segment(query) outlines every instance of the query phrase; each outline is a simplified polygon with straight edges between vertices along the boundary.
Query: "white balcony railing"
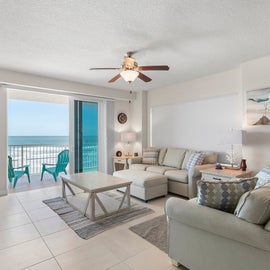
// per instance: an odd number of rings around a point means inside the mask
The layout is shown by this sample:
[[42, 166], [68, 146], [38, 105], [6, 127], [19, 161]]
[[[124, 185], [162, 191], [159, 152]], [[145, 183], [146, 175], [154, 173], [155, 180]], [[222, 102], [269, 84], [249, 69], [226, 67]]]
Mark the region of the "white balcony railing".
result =
[[[18, 167], [24, 165], [30, 165], [30, 174], [36, 174], [41, 173], [42, 167], [42, 163], [49, 163], [53, 164], [57, 162], [57, 157], [60, 152], [65, 149], [69, 149], [68, 145], [49, 145], [26, 144], [22, 145], [8, 145], [8, 153], [12, 158], [14, 167]], [[98, 168], [98, 146], [88, 145], [83, 146], [83, 167], [88, 170], [92, 170]]]

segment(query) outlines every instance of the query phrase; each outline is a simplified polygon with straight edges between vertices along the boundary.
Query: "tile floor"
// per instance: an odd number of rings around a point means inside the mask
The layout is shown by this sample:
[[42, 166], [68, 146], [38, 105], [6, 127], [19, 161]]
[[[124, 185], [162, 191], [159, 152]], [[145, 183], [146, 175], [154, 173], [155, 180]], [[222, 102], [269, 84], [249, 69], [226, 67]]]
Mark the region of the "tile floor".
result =
[[[41, 201], [45, 199], [61, 196], [61, 185], [51, 187], [10, 194], [0, 198], [0, 270], [7, 270], [25, 269], [34, 270], [48, 269], [52, 270], [61, 269], [74, 269], [78, 270], [83, 269], [100, 270], [104, 269], [117, 270], [140, 270], [144, 269], [167, 270], [180, 269], [173, 266], [168, 256], [163, 252], [129, 230], [129, 227], [159, 215], [164, 212], [163, 206], [166, 199], [163, 198], [150, 201], [147, 205], [153, 209], [155, 213], [139, 218], [104, 232], [88, 240], [84, 240], [79, 237], [50, 209]], [[139, 203], [143, 202], [135, 200]]]

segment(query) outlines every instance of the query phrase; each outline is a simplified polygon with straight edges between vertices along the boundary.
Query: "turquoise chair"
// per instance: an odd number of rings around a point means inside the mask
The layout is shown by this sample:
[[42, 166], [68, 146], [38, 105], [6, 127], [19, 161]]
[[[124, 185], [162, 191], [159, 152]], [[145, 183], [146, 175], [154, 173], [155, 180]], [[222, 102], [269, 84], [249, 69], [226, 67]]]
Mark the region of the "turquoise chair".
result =
[[41, 182], [43, 179], [44, 172], [48, 172], [48, 173], [53, 175], [55, 182], [57, 181], [57, 177], [60, 172], [64, 172], [67, 175], [66, 168], [69, 162], [69, 150], [64, 150], [58, 154], [57, 164], [53, 164], [43, 163], [42, 165]]
[[19, 178], [20, 178], [25, 174], [26, 174], [28, 178], [28, 182], [30, 183], [29, 166], [30, 165], [26, 165], [19, 167], [14, 168], [12, 162], [12, 160], [11, 156], [8, 156], [8, 177], [10, 184], [12, 181], [14, 177], [13, 189], [16, 185]]

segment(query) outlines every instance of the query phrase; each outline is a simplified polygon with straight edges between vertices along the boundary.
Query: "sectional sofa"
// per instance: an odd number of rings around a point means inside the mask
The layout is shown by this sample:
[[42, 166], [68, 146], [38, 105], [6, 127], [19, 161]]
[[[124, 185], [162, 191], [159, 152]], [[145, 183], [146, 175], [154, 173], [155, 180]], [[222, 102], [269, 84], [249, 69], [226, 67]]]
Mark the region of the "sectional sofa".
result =
[[197, 180], [199, 180], [201, 176], [200, 170], [213, 166], [217, 160], [217, 154], [213, 152], [206, 152], [180, 148], [166, 148], [153, 147], [144, 149], [142, 158], [133, 159], [133, 158], [128, 160], [129, 166], [129, 170], [116, 171], [113, 175], [127, 179], [132, 181], [131, 190], [131, 195], [137, 197], [146, 201], [158, 197], [167, 195], [167, 192], [171, 192], [188, 198], [196, 197], [197, 191]]
[[[251, 270], [255, 269], [266, 270], [270, 269], [270, 184], [259, 183], [264, 181], [259, 179], [255, 188], [243, 193], [239, 200], [236, 200], [236, 206], [232, 212], [227, 212], [212, 208], [199, 204], [201, 201], [194, 198], [188, 201], [177, 198], [169, 198], [166, 203], [165, 208], [168, 224], [168, 243], [169, 247], [168, 254], [175, 264], [180, 263], [192, 270]], [[208, 200], [213, 196], [222, 203], [227, 195], [217, 196], [218, 190], [212, 189], [212, 194], [208, 194]], [[222, 185], [233, 184], [223, 181]], [[233, 194], [230, 200], [234, 200]]]

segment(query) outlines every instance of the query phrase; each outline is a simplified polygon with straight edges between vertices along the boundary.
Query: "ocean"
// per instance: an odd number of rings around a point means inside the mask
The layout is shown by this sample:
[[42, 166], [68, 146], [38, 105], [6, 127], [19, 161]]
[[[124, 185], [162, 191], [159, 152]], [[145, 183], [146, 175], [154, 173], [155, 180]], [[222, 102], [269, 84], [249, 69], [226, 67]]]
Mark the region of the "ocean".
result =
[[[8, 136], [8, 145], [57, 145], [55, 146], [64, 145], [69, 145], [69, 136]], [[85, 136], [82, 143], [93, 146], [98, 144], [98, 138], [95, 136]]]

